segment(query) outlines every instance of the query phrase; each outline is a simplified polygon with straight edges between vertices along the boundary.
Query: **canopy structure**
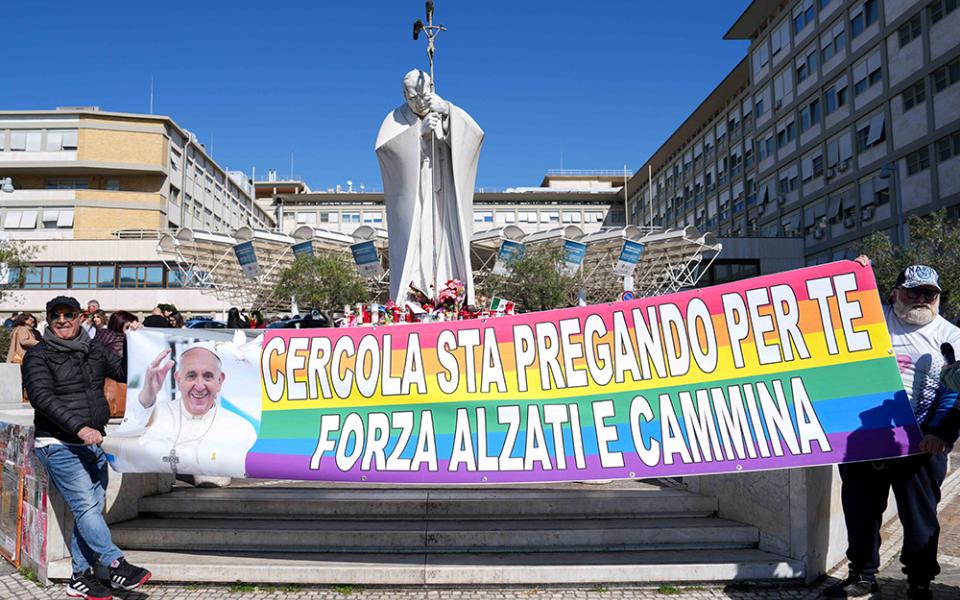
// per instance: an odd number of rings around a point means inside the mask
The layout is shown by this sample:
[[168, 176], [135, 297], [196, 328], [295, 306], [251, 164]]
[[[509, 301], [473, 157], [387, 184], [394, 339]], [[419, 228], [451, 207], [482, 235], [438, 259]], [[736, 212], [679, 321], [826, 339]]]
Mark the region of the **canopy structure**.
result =
[[[290, 298], [275, 298], [274, 290], [281, 272], [293, 262], [292, 245], [311, 239], [316, 250], [341, 253], [350, 261], [350, 246], [355, 243], [373, 240], [386, 267], [382, 276], [366, 279], [370, 298], [385, 301], [389, 287], [387, 257], [388, 237], [386, 229], [367, 226], [358, 227], [352, 235], [303, 224], [290, 235], [242, 227], [231, 234], [185, 229], [159, 237], [158, 252], [163, 261], [184, 286], [206, 290], [231, 304], [267, 310], [289, 310]], [[638, 227], [606, 228], [587, 234], [577, 225], [568, 225], [527, 234], [515, 224], [473, 232], [471, 240], [471, 254], [475, 284], [480, 286], [493, 269], [503, 241], [508, 240], [531, 246], [542, 244], [560, 244], [569, 239], [587, 245], [581, 272], [589, 303], [606, 302], [617, 299], [624, 289], [624, 277], [616, 271], [625, 240], [643, 244], [643, 251], [633, 273], [633, 282], [627, 285], [639, 297], [660, 295], [695, 286], [722, 248], [712, 234], [701, 235], [694, 227], [665, 230]], [[252, 241], [260, 271], [256, 277], [246, 277], [234, 253], [234, 245]]]
[[637, 297], [645, 297], [665, 294], [696, 286], [700, 279], [722, 250], [722, 244], [718, 242], [712, 233], [700, 234], [698, 230], [692, 226], [681, 229], [669, 229], [665, 232], [648, 234], [639, 240], [645, 247], [634, 273], [634, 287]]
[[[289, 305], [289, 299], [274, 299], [273, 295], [280, 273], [292, 260], [292, 245], [299, 241], [288, 235], [242, 227], [232, 234], [216, 233], [186, 228], [179, 229], [175, 234], [165, 234], [161, 236], [158, 245], [158, 254], [171, 273], [175, 273], [183, 287], [191, 287], [206, 290], [230, 304], [264, 310], [274, 310]], [[250, 241], [256, 254], [259, 271], [256, 277], [246, 277], [234, 253], [234, 245]]]

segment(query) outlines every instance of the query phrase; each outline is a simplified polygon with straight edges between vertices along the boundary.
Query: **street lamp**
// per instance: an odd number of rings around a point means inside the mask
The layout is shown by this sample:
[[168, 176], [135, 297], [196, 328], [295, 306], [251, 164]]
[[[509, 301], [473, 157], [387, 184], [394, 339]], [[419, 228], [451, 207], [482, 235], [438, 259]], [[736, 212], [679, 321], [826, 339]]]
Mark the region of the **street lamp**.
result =
[[0, 190], [5, 193], [13, 193], [15, 190], [12, 179], [9, 177], [5, 177], [7, 178], [0, 179]]

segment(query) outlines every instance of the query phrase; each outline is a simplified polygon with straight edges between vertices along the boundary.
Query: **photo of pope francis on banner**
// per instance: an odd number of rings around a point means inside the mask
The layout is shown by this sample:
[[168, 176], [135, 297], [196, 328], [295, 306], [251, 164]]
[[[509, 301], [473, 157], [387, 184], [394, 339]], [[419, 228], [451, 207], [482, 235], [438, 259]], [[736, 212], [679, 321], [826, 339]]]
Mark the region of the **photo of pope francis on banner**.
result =
[[126, 410], [120, 428], [105, 438], [103, 446], [113, 467], [120, 472], [167, 472], [177, 474], [244, 477], [246, 453], [256, 441], [260, 423], [260, 406], [258, 369], [260, 340], [248, 340], [241, 332], [235, 337], [223, 334], [191, 331], [184, 334], [144, 330], [129, 337], [129, 381]]

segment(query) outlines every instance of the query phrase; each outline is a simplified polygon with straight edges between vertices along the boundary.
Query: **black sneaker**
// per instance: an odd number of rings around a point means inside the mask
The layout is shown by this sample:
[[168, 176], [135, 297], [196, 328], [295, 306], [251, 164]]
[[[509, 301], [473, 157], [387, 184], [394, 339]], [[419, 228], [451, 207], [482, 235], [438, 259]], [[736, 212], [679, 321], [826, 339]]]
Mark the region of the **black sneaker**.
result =
[[829, 598], [869, 598], [879, 594], [879, 586], [875, 578], [859, 574], [851, 573], [843, 580], [824, 589], [822, 593], [822, 597]]
[[66, 595], [72, 598], [81, 598], [85, 600], [112, 600], [112, 592], [100, 582], [94, 575], [93, 568], [83, 572], [73, 574], [67, 585]]
[[919, 582], [910, 582], [907, 594], [908, 600], [932, 600], [933, 594], [929, 582], [917, 583]]
[[109, 583], [115, 589], [120, 589], [128, 591], [134, 590], [140, 587], [150, 579], [153, 574], [149, 571], [131, 564], [122, 557], [109, 567]]

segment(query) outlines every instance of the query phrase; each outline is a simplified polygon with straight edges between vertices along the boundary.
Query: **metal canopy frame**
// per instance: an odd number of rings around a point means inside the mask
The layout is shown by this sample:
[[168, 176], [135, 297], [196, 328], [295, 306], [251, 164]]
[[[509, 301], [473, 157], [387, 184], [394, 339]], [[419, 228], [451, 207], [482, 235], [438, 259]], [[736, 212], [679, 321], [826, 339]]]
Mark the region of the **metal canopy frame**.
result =
[[[303, 224], [290, 235], [243, 227], [230, 234], [182, 228], [173, 234], [165, 233], [160, 236], [157, 251], [167, 268], [178, 273], [184, 287], [209, 292], [229, 304], [263, 310], [290, 310], [290, 299], [275, 297], [274, 291], [281, 272], [293, 263], [292, 245], [311, 239], [318, 250], [350, 254], [350, 245], [360, 241], [373, 240], [380, 251], [385, 270], [383, 275], [365, 280], [370, 299], [385, 300], [389, 290], [388, 237], [385, 229], [362, 225], [351, 235]], [[623, 277], [615, 273], [623, 242], [628, 239], [643, 244], [644, 250], [634, 272], [634, 289], [638, 297], [656, 296], [694, 287], [722, 250], [722, 246], [711, 233], [703, 235], [694, 227], [661, 231], [657, 228], [630, 226], [619, 228], [607, 228], [588, 234], [574, 224], [527, 234], [515, 224], [472, 233], [471, 256], [475, 285], [481, 285], [493, 268], [503, 240], [519, 241], [527, 245], [560, 244], [565, 240], [580, 241], [588, 246], [581, 269], [588, 302], [599, 303], [618, 299], [623, 289]], [[253, 241], [262, 273], [256, 278], [245, 278], [234, 255], [233, 246], [244, 241]]]

